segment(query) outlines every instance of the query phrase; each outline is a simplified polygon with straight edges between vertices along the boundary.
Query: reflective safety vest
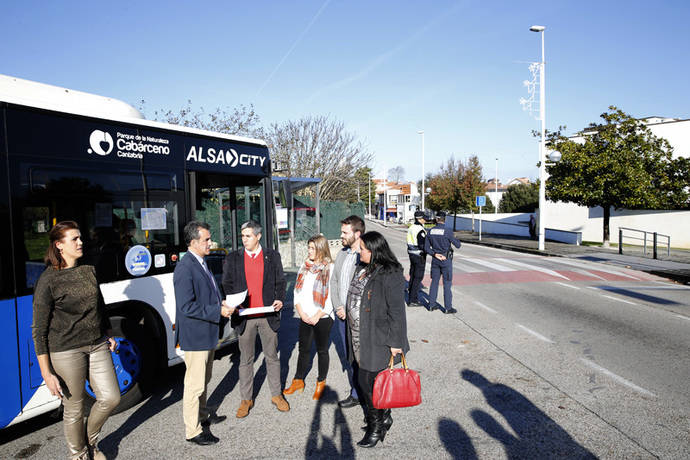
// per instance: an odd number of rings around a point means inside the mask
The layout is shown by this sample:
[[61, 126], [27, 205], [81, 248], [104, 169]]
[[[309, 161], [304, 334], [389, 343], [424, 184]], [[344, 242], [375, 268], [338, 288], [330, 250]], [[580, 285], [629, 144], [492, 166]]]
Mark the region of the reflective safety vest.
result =
[[409, 227], [407, 234], [407, 249], [408, 253], [412, 254], [419, 255], [423, 252], [419, 247], [418, 243], [419, 243], [418, 237], [421, 231], [423, 235], [426, 235], [426, 231], [424, 227], [419, 224], [415, 223]]

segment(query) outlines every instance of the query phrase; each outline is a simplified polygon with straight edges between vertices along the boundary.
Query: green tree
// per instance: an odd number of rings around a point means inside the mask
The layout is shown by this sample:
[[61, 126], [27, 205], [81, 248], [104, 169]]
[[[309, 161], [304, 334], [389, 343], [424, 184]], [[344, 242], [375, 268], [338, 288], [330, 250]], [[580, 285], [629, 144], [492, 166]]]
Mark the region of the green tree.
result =
[[371, 199], [372, 211], [373, 212], [377, 197], [376, 192], [376, 185], [374, 181], [370, 179], [374, 176], [371, 176], [372, 169], [369, 167], [363, 167], [354, 172], [351, 186], [344, 197], [348, 202], [353, 203], [359, 201], [363, 203], [368, 212], [369, 199]]
[[507, 190], [503, 195], [500, 201], [499, 212], [504, 213], [532, 213], [538, 208], [539, 200], [539, 188], [538, 183], [531, 183], [529, 184], [517, 184], [509, 186]]
[[666, 140], [655, 136], [645, 125], [614, 106], [610, 106], [609, 111], [602, 114], [603, 124], [593, 123], [581, 133], [581, 142], [563, 136], [560, 129], [554, 133], [550, 133], [548, 139], [551, 148], [562, 153], [562, 161], [546, 168], [550, 176], [546, 184], [547, 195], [550, 199], [576, 203], [588, 207], [602, 206], [604, 212], [603, 238], [606, 245], [609, 241], [610, 209], [653, 209], [688, 208], [690, 184], [689, 161], [683, 158], [673, 159], [672, 148]]
[[[426, 205], [431, 209], [437, 211], [444, 210], [454, 214], [474, 211], [478, 212], [479, 208], [475, 206], [475, 197], [485, 195], [485, 191], [482, 176], [482, 169], [477, 156], [472, 156], [464, 163], [456, 160], [452, 157], [441, 167], [439, 173], [432, 176], [425, 184], [432, 189], [426, 200]], [[493, 212], [494, 208], [489, 199], [483, 210], [487, 212]]]

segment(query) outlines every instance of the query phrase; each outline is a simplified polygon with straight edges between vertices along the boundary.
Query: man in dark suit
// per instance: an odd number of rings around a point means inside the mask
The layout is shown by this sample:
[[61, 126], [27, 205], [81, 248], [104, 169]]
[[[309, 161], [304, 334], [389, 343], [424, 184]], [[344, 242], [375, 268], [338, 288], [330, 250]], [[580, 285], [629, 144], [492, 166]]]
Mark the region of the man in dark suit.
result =
[[233, 317], [234, 326], [240, 334], [239, 339], [240, 359], [239, 376], [241, 403], [236, 415], [239, 418], [246, 417], [253, 406], [254, 363], [256, 335], [260, 337], [266, 365], [268, 382], [272, 396], [271, 400], [280, 412], [289, 412], [289, 405], [282, 395], [280, 376], [280, 363], [277, 351], [277, 332], [280, 326], [280, 312], [285, 298], [286, 284], [280, 255], [277, 251], [261, 246], [260, 242], [262, 230], [260, 225], [253, 221], [248, 221], [241, 226], [241, 235], [244, 248], [230, 253], [225, 259], [223, 269], [223, 288], [228, 295], [248, 290], [243, 306], [248, 309], [267, 306], [272, 307], [272, 312], [238, 316]]
[[187, 441], [200, 445], [216, 444], [220, 440], [211, 434], [210, 430], [204, 431], [202, 427], [221, 422], [227, 418], [212, 413], [206, 406], [207, 386], [211, 376], [215, 349], [218, 343], [223, 324], [235, 309], [226, 304], [204, 259], [210, 252], [211, 235], [209, 224], [192, 220], [184, 227], [184, 238], [189, 250], [175, 267], [173, 279], [176, 304], [176, 341], [185, 353], [184, 358], [186, 369], [184, 381], [183, 414]]

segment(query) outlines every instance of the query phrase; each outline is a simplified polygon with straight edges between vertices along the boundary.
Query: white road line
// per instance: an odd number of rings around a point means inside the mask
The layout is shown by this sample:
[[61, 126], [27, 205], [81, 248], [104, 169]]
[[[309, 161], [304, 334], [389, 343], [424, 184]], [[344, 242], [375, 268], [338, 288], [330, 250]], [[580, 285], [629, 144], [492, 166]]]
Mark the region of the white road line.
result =
[[524, 263], [511, 259], [497, 258], [496, 260], [521, 267], [526, 268], [532, 271], [536, 271], [548, 274], [554, 276], [562, 278], [570, 281], [570, 279], [565, 276], [558, 273], [556, 271], [534, 265]]
[[606, 281], [606, 279], [605, 278], [590, 272], [584, 269], [576, 268], [572, 268], [571, 270], [577, 273], [583, 274], [583, 275], [600, 279], [601, 280]]
[[473, 259], [466, 257], [455, 257], [453, 261], [453, 266], [454, 270], [457, 270], [463, 272], [469, 273], [486, 272], [485, 267], [479, 268], [472, 265]]
[[515, 325], [524, 330], [535, 337], [545, 342], [554, 344], [556, 342], [554, 342], [546, 337], [526, 327], [520, 324], [516, 323], [517, 324]]
[[581, 288], [571, 285], [560, 282], [555, 282], [555, 284], [558, 284], [562, 286], [578, 290]]
[[616, 301], [621, 302], [632, 305], [639, 305], [636, 303], [632, 302], [622, 299], [602, 294], [602, 298], [603, 297]]
[[512, 271], [517, 271], [511, 268], [482, 259], [476, 258], [470, 260], [471, 262], [480, 265], [490, 268], [494, 270], [505, 272]]
[[620, 271], [608, 269], [601, 266], [603, 264], [598, 264], [595, 266], [581, 262], [575, 261], [571, 259], [558, 258], [549, 259], [554, 262], [578, 267], [583, 268], [587, 270], [594, 270], [607, 273], [613, 274], [624, 277], [636, 280], [639, 280], [639, 278], [626, 274], [620, 272]]
[[580, 358], [581, 361], [590, 367], [606, 375], [616, 381], [636, 391], [641, 393], [652, 397], [656, 397], [655, 394], [643, 388], [638, 386], [622, 377], [617, 375], [610, 371], [589, 360], [584, 358]]
[[475, 304], [486, 310], [490, 312], [490, 313], [497, 314], [497, 311], [485, 305], [480, 302], [476, 301], [474, 301]]
[[690, 317], [688, 317], [681, 315], [676, 314], [673, 316], [675, 316], [682, 319], [690, 321]]

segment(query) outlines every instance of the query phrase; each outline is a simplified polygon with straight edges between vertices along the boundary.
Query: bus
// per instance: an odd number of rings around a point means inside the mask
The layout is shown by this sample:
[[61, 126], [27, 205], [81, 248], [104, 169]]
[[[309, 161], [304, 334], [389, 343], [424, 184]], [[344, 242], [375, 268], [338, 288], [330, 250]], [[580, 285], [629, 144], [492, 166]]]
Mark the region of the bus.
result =
[[[240, 225], [251, 218], [264, 228], [262, 245], [276, 248], [277, 242], [269, 150], [263, 141], [146, 120], [137, 110], [122, 101], [0, 75], [0, 364], [4, 392], [0, 393], [0, 429], [60, 407], [60, 400], [50, 395], [41, 377], [31, 333], [33, 288], [45, 266], [43, 262], [50, 228], [61, 220], [75, 220], [81, 228], [84, 254], [79, 263], [94, 265], [116, 340], [121, 344], [113, 358], [122, 395], [119, 411], [136, 404], [150, 388], [158, 370], [182, 362], [183, 353], [175, 344], [175, 302], [172, 271], [186, 250], [182, 235], [183, 226], [192, 219], [205, 221], [211, 226], [213, 253], [207, 258], [209, 267], [219, 282], [225, 253], [241, 246]], [[236, 339], [236, 333], [227, 325], [218, 346], [224, 346]]]

